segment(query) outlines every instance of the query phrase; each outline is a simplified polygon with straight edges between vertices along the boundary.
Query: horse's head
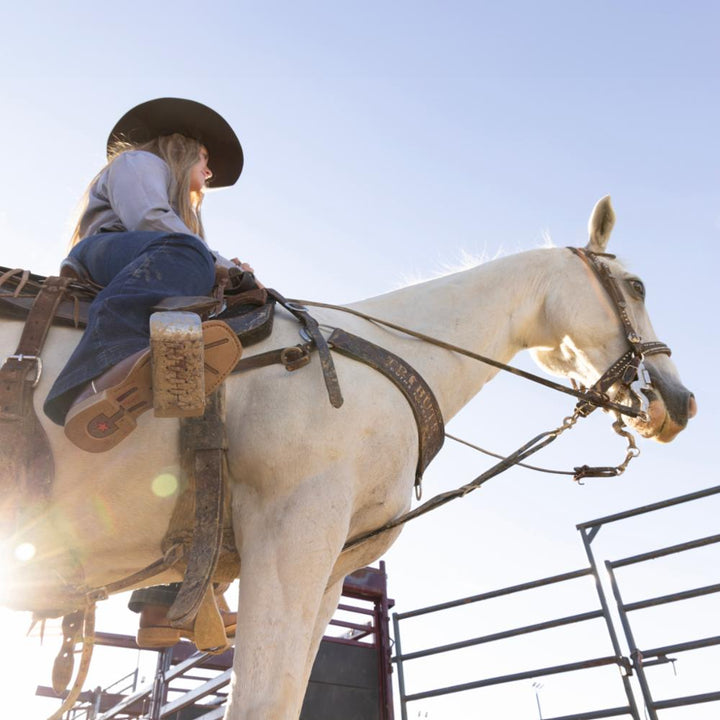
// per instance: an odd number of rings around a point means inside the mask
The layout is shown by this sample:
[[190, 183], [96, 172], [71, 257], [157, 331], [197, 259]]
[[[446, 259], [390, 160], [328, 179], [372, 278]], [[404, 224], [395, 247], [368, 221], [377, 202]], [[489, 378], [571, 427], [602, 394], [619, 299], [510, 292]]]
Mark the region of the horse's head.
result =
[[[658, 342], [645, 306], [645, 287], [639, 277], [627, 271], [613, 255], [605, 254], [615, 219], [609, 196], [598, 201], [591, 216], [589, 226], [590, 240], [584, 251], [563, 256], [560, 277], [548, 291], [545, 308], [550, 333], [548, 342], [533, 351], [536, 361], [549, 372], [568, 377], [585, 387], [591, 387], [599, 380], [610, 386], [602, 389], [614, 401], [644, 412], [640, 418], [626, 418], [626, 423], [644, 437], [668, 443], [684, 428], [697, 409], [694, 395], [683, 386], [666, 347]], [[618, 371], [614, 374], [606, 374], [611, 367]], [[625, 366], [631, 361], [637, 368]]]

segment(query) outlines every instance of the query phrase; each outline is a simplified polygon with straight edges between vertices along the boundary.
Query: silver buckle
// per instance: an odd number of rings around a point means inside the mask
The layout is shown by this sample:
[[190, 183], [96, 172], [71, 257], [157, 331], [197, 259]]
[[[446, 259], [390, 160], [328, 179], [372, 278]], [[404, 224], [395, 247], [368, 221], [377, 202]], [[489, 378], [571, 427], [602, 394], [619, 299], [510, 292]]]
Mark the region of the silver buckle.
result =
[[36, 365], [36, 373], [32, 385], [33, 388], [37, 386], [41, 377], [43, 369], [42, 359], [38, 356], [18, 354], [9, 356], [5, 359], [14, 359], [20, 362], [27, 360], [35, 361]]

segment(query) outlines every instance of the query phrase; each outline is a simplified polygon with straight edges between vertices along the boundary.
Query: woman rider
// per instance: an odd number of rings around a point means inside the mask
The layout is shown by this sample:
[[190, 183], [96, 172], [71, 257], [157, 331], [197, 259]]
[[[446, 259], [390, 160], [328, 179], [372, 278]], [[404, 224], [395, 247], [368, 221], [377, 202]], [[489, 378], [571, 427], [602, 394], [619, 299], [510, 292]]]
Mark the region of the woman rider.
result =
[[[231, 126], [217, 113], [203, 104], [179, 98], [159, 98], [134, 107], [117, 122], [108, 139], [108, 163], [90, 183], [81, 215], [73, 236], [69, 262], [85, 270], [93, 281], [103, 287], [90, 307], [87, 330], [51, 389], [43, 408], [50, 419], [64, 426], [67, 437], [84, 450], [98, 453], [112, 448], [134, 429], [136, 417], [152, 406], [149, 342], [149, 318], [155, 306], [167, 297], [209, 296], [216, 281], [216, 267], [233, 264], [210, 250], [205, 241], [200, 211], [205, 187], [226, 187], [235, 183], [243, 167], [243, 150]], [[242, 352], [234, 334], [223, 322], [203, 323], [206, 371], [205, 392], [210, 392], [226, 378]]]

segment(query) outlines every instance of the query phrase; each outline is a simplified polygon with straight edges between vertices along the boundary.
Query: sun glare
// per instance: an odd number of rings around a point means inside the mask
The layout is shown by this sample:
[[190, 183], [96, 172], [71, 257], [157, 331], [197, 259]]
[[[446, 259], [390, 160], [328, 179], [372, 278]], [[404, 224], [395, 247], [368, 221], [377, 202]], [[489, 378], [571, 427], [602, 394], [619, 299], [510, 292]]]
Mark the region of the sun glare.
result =
[[17, 560], [22, 563], [28, 562], [30, 560], [35, 556], [36, 552], [35, 546], [30, 543], [22, 543], [16, 547], [14, 551], [14, 555]]

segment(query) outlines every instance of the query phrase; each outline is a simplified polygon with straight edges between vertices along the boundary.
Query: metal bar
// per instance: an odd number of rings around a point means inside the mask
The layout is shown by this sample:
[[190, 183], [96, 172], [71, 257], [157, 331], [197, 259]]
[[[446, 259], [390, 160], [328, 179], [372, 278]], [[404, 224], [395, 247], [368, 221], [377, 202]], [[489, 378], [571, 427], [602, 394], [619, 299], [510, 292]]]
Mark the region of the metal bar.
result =
[[367, 634], [371, 634], [374, 633], [374, 627], [370, 624], [364, 624], [352, 623], [347, 621], [337, 620], [331, 620], [328, 624], [333, 626], [345, 628], [353, 630], [357, 630]]
[[225, 707], [220, 707], [214, 709], [207, 713], [199, 717], [198, 720], [223, 720], [225, 713]]
[[152, 720], [160, 720], [160, 713], [162, 705], [166, 701], [168, 693], [169, 680], [166, 676], [171, 665], [172, 655], [172, 648], [166, 648], [158, 656], [156, 675], [154, 680], [152, 694], [150, 698], [150, 707], [148, 717]]
[[[99, 717], [98, 720], [110, 720], [126, 709], [135, 702], [151, 696], [153, 692], [154, 683], [145, 686]], [[183, 674], [186, 670], [191, 669], [200, 663], [208, 655], [205, 653], [195, 653], [186, 660], [165, 673], [165, 681], [169, 683], [174, 678]]]
[[461, 599], [423, 608], [408, 612], [393, 615], [401, 620], [469, 604], [510, 594], [586, 576], [592, 573], [590, 568], [579, 570], [514, 586], [500, 589]]
[[544, 718], [544, 720], [595, 720], [600, 718], [613, 717], [624, 715], [631, 714], [631, 709], [628, 707], [617, 707], [604, 710], [587, 712], [559, 717], [548, 718]]
[[605, 564], [610, 580], [612, 589], [620, 618], [630, 650], [630, 655], [633, 660], [633, 665], [636, 672], [643, 696], [649, 720], [659, 720], [655, 708], [650, 690], [649, 683], [642, 662], [642, 658], [634, 638], [627, 614], [626, 607], [623, 602], [613, 569], [607, 561]]
[[612, 567], [617, 568], [654, 559], [705, 546], [720, 542], [720, 533], [695, 540], [686, 542], [625, 558], [619, 560], [611, 561]]
[[152, 692], [153, 684], [146, 686], [133, 695], [128, 697], [98, 717], [98, 720], [110, 720], [130, 707], [136, 702], [140, 701], [150, 696]]
[[408, 720], [407, 709], [407, 698], [405, 692], [404, 670], [403, 666], [400, 633], [399, 625], [400, 617], [399, 613], [393, 613], [393, 625], [396, 654], [393, 660], [397, 666], [398, 689], [401, 706], [401, 720]]
[[495, 677], [419, 693], [406, 696], [408, 702], [469, 690], [528, 679], [592, 668], [618, 664], [618, 658], [610, 656], [545, 668], [537, 669], [509, 675]]
[[714, 637], [704, 638], [699, 640], [675, 644], [647, 650], [641, 650], [643, 657], [653, 657], [665, 655], [669, 653], [678, 653], [713, 646], [720, 645], [720, 635]]
[[404, 655], [402, 660], [406, 661], [473, 646], [553, 628], [603, 617], [601, 609], [585, 613], [512, 629], [484, 636], [411, 653]]
[[374, 615], [374, 610], [369, 608], [363, 608], [358, 606], [354, 606], [342, 604], [338, 604], [337, 610], [353, 612], [360, 614], [365, 614], [370, 616]]
[[681, 592], [626, 604], [622, 608], [628, 612], [636, 610], [660, 605], [715, 593], [720, 592], [720, 583], [716, 584]]
[[159, 718], [166, 718], [177, 712], [183, 708], [193, 704], [198, 700], [203, 698], [229, 683], [233, 669], [230, 668], [212, 679], [188, 692], [181, 697], [174, 701], [163, 705]]
[[375, 603], [376, 614], [374, 622], [377, 629], [376, 636], [376, 643], [378, 655], [378, 665], [380, 696], [380, 720], [394, 720], [393, 693], [392, 687], [391, 642], [389, 632], [389, 616], [390, 602], [387, 596], [387, 578], [384, 561], [380, 561], [379, 565], [381, 574], [382, 590]]
[[627, 518], [636, 516], [702, 498], [718, 494], [720, 494], [720, 486], [715, 486], [710, 488], [652, 504], [589, 521], [576, 525], [578, 530], [606, 524]]
[[[620, 660], [627, 662], [622, 652], [614, 623], [610, 614], [608, 601], [599, 575], [598, 568], [592, 549], [591, 544], [601, 526], [593, 528], [579, 528], [581, 536], [594, 578], [596, 590], [601, 606], [607, 629], [615, 655]], [[621, 672], [621, 678], [632, 716], [634, 720], [641, 720], [640, 712], [635, 699], [629, 677], [629, 671]]]
[[688, 696], [656, 702], [655, 705], [658, 709], [664, 709], [708, 702], [720, 701], [720, 692], [712, 692], [692, 696]]

